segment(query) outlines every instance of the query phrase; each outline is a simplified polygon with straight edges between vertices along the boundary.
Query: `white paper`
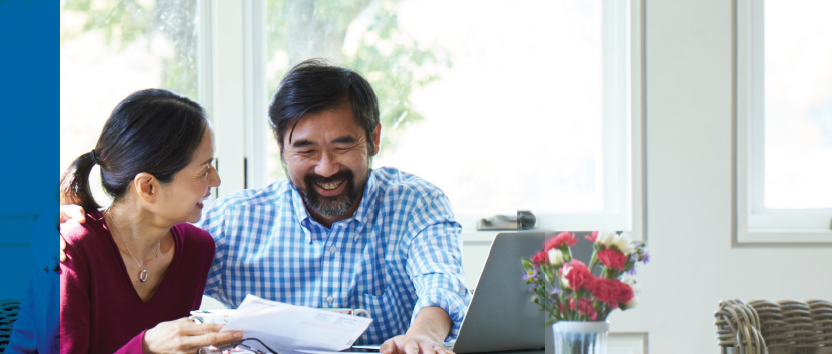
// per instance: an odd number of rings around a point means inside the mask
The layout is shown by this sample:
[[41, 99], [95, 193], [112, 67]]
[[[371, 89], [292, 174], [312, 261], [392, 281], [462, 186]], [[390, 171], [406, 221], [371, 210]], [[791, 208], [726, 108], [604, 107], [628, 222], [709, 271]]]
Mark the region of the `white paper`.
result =
[[380, 349], [380, 345], [354, 345], [350, 348], [354, 349], [365, 350], [370, 350], [379, 351]]
[[339, 351], [349, 348], [368, 327], [372, 320], [367, 318], [342, 314], [336, 312], [291, 305], [267, 300], [249, 294], [235, 312], [233, 316], [221, 331], [243, 331], [243, 338], [257, 338], [276, 351], [296, 352], [300, 350]]

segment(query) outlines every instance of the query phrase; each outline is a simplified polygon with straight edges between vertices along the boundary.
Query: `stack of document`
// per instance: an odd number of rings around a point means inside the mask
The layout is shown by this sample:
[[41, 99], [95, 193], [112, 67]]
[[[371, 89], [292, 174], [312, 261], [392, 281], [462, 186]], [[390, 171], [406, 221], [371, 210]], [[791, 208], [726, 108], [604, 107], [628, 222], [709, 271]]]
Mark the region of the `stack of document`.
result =
[[[368, 327], [372, 320], [368, 318], [343, 314], [337, 312], [292, 305], [266, 300], [249, 294], [235, 311], [223, 310], [217, 311], [220, 318], [212, 317], [210, 313], [194, 312], [195, 317], [200, 317], [205, 322], [227, 322], [221, 331], [243, 331], [243, 338], [256, 338], [280, 354], [333, 352], [348, 349]], [[247, 345], [257, 346], [252, 343], [246, 342]]]

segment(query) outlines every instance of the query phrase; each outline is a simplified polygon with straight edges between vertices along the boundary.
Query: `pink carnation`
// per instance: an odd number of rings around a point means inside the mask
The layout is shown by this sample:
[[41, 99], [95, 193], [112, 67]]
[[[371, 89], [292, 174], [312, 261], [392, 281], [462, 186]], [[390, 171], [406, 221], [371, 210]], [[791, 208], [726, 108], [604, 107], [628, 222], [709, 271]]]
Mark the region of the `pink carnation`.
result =
[[599, 233], [598, 231], [595, 231], [590, 234], [591, 235], [587, 235], [586, 234], [585, 239], [593, 243], [595, 242]]
[[604, 250], [597, 253], [598, 260], [605, 266], [611, 269], [622, 270], [627, 263], [628, 259], [625, 255], [611, 248], [608, 248]]
[[618, 292], [618, 301], [621, 305], [629, 302], [633, 299], [634, 295], [633, 289], [627, 284], [619, 281], [617, 282]]
[[553, 248], [560, 248], [564, 243], [571, 247], [575, 245], [579, 241], [574, 235], [567, 232], [562, 232], [555, 237], [549, 240], [545, 245], [544, 250], [547, 251]]
[[570, 264], [568, 263], [564, 265], [563, 272], [563, 276], [568, 283], [570, 288], [577, 290], [582, 289], [592, 290], [592, 285], [596, 279], [591, 273], [584, 263], [578, 260], [573, 259]]
[[613, 279], [599, 278], [593, 283], [592, 296], [599, 301], [605, 303], [615, 310], [618, 306], [620, 297], [620, 288], [618, 284], [623, 284], [617, 279]]
[[538, 266], [543, 263], [548, 263], [548, 256], [546, 251], [541, 251], [532, 257], [531, 260], [533, 265]]
[[577, 310], [581, 314], [585, 316], [591, 320], [597, 320], [597, 313], [594, 308], [592, 300], [584, 298], [576, 301], [570, 297], [569, 302], [569, 308], [573, 310]]

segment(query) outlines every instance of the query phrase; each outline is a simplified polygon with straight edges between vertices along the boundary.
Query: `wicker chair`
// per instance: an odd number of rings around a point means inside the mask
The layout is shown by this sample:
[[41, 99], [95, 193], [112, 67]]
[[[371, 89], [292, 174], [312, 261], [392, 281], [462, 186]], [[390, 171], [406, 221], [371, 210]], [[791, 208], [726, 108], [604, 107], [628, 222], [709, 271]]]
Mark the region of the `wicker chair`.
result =
[[785, 300], [776, 303], [764, 300], [752, 301], [746, 304], [739, 300], [728, 300], [720, 303], [720, 308], [715, 312], [717, 331], [717, 338], [724, 353], [759, 353], [777, 354], [781, 353], [798, 354], [832, 354], [832, 302], [820, 300], [811, 300], [804, 302]]
[[0, 353], [3, 353], [9, 341], [12, 331], [12, 326], [17, 317], [20, 301], [14, 300], [0, 300]]

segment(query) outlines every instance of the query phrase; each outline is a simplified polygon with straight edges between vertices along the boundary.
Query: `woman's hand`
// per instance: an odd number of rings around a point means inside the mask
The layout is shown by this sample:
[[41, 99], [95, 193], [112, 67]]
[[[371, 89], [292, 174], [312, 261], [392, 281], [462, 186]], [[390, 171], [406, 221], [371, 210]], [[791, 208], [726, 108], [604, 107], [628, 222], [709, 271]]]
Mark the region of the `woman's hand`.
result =
[[217, 332], [225, 325], [212, 323], [208, 324], [197, 324], [186, 318], [160, 323], [152, 329], [146, 331], [143, 340], [143, 353], [196, 353], [199, 348], [210, 345], [217, 345], [226, 343], [235, 340], [242, 339], [243, 333], [239, 331]]
[[[77, 205], [62, 205], [60, 208], [60, 223], [62, 224], [68, 221], [80, 223], [85, 223], [85, 213], [82, 207]], [[59, 235], [60, 241], [59, 262], [66, 262], [66, 256], [65, 251], [66, 247], [66, 243], [62, 236]], [[60, 230], [60, 225], [58, 229]]]

